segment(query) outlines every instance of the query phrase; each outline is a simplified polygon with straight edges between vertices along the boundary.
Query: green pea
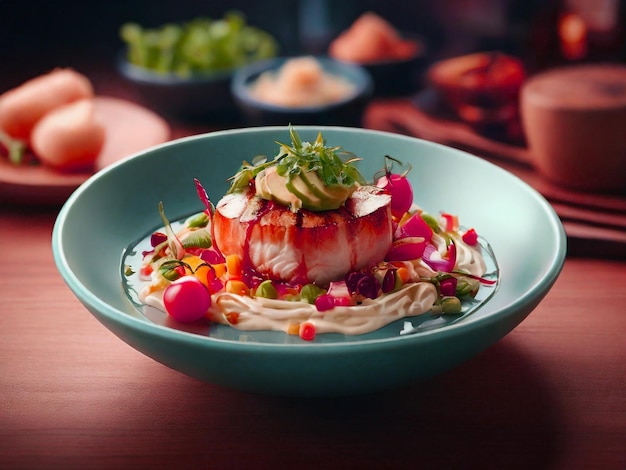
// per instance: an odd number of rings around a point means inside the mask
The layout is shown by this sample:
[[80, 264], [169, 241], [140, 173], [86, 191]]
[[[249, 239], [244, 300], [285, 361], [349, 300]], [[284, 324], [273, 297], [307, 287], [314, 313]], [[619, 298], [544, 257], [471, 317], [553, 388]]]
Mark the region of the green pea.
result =
[[314, 284], [307, 284], [301, 288], [300, 296], [301, 300], [310, 304], [315, 304], [315, 299], [326, 292], [324, 289]]
[[442, 314], [456, 314], [461, 313], [462, 306], [460, 301], [457, 297], [451, 296], [447, 296], [442, 298], [441, 304]]
[[394, 282], [394, 286], [392, 292], [395, 292], [402, 288], [404, 284], [401, 277], [397, 274], [397, 271], [395, 271], [394, 274], [395, 277]]
[[278, 293], [276, 287], [273, 285], [271, 280], [265, 280], [259, 284], [255, 292], [255, 296], [271, 299], [278, 299]]
[[457, 277], [456, 295], [459, 297], [469, 296], [473, 296], [479, 287], [479, 282], [476, 280], [461, 276]]

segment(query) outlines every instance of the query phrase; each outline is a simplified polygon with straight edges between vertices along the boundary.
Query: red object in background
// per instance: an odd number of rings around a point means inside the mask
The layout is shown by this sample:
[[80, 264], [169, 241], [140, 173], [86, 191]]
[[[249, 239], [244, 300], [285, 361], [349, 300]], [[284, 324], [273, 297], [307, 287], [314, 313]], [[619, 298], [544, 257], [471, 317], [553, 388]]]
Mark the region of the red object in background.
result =
[[584, 63], [622, 63], [626, 58], [626, 2], [614, 0], [563, 0], [548, 5], [533, 12], [529, 26], [526, 49], [523, 53], [528, 72], [533, 74], [556, 66]]
[[558, 31], [561, 53], [566, 60], [578, 60], [582, 59], [586, 56], [588, 51], [587, 36], [587, 27], [582, 17], [575, 13], [566, 13], [559, 19]]
[[407, 60], [421, 53], [421, 46], [416, 40], [403, 38], [397, 30], [388, 22], [377, 14], [370, 12], [366, 12], [353, 23], [350, 28], [343, 32], [330, 44], [328, 52], [330, 56], [336, 59], [363, 64], [388, 61]]
[[428, 78], [444, 103], [461, 119], [481, 131], [490, 132], [494, 130], [511, 140], [519, 139], [520, 128], [519, 123], [519, 93], [526, 76], [525, 67], [520, 59], [500, 52], [479, 52], [441, 61], [433, 65], [428, 72]]
[[442, 61], [434, 65], [429, 72], [429, 79], [444, 99], [458, 114], [461, 118], [471, 123], [488, 122], [498, 122], [509, 119], [516, 114], [518, 97], [521, 86], [525, 78], [524, 66], [519, 59], [499, 52], [486, 52], [466, 55]]

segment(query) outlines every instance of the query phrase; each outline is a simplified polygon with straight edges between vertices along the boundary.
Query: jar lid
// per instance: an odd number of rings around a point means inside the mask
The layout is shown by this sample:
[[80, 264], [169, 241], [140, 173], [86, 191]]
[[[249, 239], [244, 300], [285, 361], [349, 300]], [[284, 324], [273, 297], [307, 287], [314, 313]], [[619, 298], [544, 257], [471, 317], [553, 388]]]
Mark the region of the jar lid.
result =
[[522, 89], [522, 97], [535, 105], [543, 107], [578, 110], [611, 109], [620, 109], [626, 107], [626, 67], [618, 64], [589, 64], [557, 68], [543, 72], [529, 79]]

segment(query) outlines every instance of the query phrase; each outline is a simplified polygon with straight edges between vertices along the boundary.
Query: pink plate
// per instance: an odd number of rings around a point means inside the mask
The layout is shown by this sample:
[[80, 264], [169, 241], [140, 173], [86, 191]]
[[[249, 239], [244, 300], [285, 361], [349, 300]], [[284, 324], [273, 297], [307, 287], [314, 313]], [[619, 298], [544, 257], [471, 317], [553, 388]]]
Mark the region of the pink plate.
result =
[[[170, 138], [171, 131], [164, 119], [151, 111], [138, 105], [121, 99], [110, 97], [95, 97], [96, 119], [104, 126], [106, 133], [106, 141], [96, 163], [94, 172], [133, 154], [164, 142]], [[75, 173], [63, 173], [44, 166], [16, 166], [4, 159], [0, 159], [0, 203], [10, 203], [48, 205], [62, 204], [74, 190], [91, 176], [93, 172]]]

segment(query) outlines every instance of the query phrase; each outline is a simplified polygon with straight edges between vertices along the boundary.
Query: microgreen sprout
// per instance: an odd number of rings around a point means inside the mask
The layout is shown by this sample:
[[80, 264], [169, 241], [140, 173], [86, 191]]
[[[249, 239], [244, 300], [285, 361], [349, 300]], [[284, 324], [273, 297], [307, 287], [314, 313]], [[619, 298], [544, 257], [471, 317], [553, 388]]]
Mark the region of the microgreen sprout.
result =
[[263, 156], [257, 157], [252, 164], [244, 162], [240, 169], [231, 179], [231, 186], [229, 193], [243, 191], [255, 177], [263, 170], [274, 165], [278, 174], [284, 177], [289, 181], [303, 173], [315, 172], [322, 182], [329, 187], [340, 185], [350, 187], [359, 184], [365, 184], [365, 180], [357, 168], [353, 164], [361, 159], [353, 156], [343, 161], [340, 155], [353, 155], [342, 150], [341, 147], [327, 147], [320, 131], [314, 142], [304, 142], [294, 128], [290, 126], [289, 131], [291, 140], [291, 144], [276, 142], [279, 146], [279, 152], [273, 160], [268, 160]]
[[176, 259], [181, 259], [184, 253], [184, 249], [181, 243], [178, 239], [172, 228], [170, 223], [165, 214], [164, 209], [163, 202], [159, 201], [158, 210], [164, 225], [168, 243], [172, 257]]
[[7, 152], [9, 161], [14, 164], [20, 164], [22, 163], [27, 146], [23, 141], [11, 137], [7, 134], [0, 130], [0, 144], [5, 147]]

